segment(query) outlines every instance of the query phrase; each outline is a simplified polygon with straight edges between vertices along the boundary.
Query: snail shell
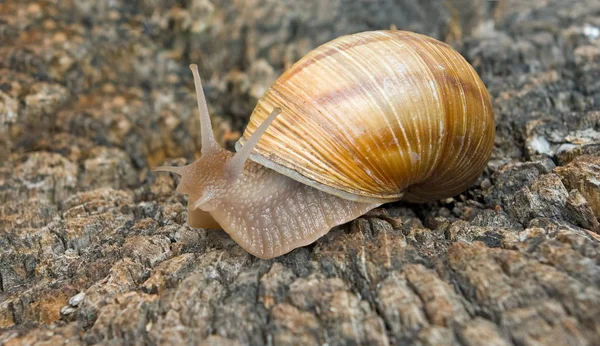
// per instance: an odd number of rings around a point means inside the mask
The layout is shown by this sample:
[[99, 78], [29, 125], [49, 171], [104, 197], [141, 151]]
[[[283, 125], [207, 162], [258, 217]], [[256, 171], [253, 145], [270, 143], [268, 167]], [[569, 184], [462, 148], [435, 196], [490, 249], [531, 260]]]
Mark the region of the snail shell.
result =
[[373, 31], [340, 37], [321, 46], [310, 52], [279, 77], [258, 103], [251, 116], [248, 126], [235, 147], [242, 146], [275, 107], [283, 110], [271, 124], [253, 152], [251, 160], [308, 185], [343, 198], [361, 202], [382, 203], [404, 198], [411, 201], [434, 200], [455, 195], [463, 191], [477, 179], [490, 156], [495, 136], [494, 116], [487, 90], [472, 66], [457, 52], [448, 45], [427, 36], [403, 31]]
[[156, 169], [182, 175], [177, 191], [188, 195], [188, 225], [195, 227], [220, 227], [245, 249], [259, 258], [272, 258], [313, 242], [334, 227], [347, 222], [386, 202], [404, 198], [414, 201], [431, 200], [454, 195], [463, 191], [479, 176], [491, 153], [495, 134], [494, 117], [487, 90], [471, 66], [451, 47], [427, 36], [401, 31], [375, 31], [340, 37], [310, 52], [281, 76], [258, 103], [234, 154], [220, 147], [215, 141], [197, 67], [192, 65], [199, 109], [202, 135], [202, 157], [183, 167], [160, 167]]

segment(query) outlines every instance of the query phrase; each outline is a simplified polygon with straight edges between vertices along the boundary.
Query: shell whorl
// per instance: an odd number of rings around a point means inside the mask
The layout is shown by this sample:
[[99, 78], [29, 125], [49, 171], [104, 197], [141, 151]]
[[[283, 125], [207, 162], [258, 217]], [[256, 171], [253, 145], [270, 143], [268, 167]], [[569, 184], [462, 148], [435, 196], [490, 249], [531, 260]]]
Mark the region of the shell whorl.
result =
[[479, 176], [489, 157], [493, 146], [495, 133], [494, 115], [486, 88], [470, 64], [451, 47], [430, 37], [403, 31], [374, 31], [340, 37], [313, 50], [281, 75], [257, 104], [238, 147], [244, 143], [275, 107], [282, 107], [282, 112], [263, 136], [250, 159], [309, 185], [345, 198], [367, 202], [387, 202], [404, 198], [415, 201], [431, 200], [452, 196], [463, 191]]

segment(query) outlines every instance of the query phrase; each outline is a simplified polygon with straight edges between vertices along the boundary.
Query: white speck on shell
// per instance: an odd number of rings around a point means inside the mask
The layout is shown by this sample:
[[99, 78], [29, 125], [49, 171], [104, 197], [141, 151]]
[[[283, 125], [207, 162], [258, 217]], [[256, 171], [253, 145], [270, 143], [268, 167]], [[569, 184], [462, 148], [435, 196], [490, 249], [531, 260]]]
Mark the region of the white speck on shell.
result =
[[419, 154], [415, 152], [410, 152], [411, 164], [415, 164], [421, 160], [421, 158]]

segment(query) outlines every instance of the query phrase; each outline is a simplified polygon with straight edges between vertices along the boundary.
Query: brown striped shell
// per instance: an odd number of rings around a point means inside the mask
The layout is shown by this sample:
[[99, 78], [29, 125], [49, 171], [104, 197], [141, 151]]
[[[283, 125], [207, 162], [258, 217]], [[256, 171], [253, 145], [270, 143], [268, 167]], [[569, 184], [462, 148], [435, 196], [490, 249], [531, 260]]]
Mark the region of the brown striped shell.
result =
[[427, 36], [403, 31], [373, 31], [340, 37], [321, 46], [310, 52], [279, 77], [257, 104], [238, 147], [243, 144], [276, 106], [283, 110], [270, 126], [251, 156], [252, 160], [301, 182], [344, 198], [367, 202], [387, 202], [403, 198], [414, 201], [432, 200], [453, 196], [463, 191], [477, 179], [488, 160], [494, 143], [495, 131], [494, 115], [487, 90], [472, 66], [457, 52], [448, 45]]

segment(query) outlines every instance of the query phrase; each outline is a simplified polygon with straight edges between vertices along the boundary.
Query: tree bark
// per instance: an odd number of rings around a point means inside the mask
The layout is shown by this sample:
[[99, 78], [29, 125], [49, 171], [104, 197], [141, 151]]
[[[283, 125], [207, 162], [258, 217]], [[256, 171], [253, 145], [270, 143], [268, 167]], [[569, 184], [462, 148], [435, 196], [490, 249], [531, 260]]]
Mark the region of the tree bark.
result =
[[[417, 2], [384, 0], [280, 1], [273, 0], [115, 1], [6, 1], [0, 4], [0, 344], [105, 344], [296, 345], [301, 344], [356, 345], [595, 345], [600, 341], [600, 88], [600, 4], [597, 0], [495, 1], [470, 0]], [[283, 70], [315, 46], [342, 34], [393, 27], [424, 33], [452, 44], [473, 64], [490, 90], [497, 121], [496, 146], [487, 167], [477, 183], [459, 196], [429, 204], [392, 203], [331, 231], [315, 243], [272, 260], [260, 260], [247, 254], [223, 232], [186, 228], [186, 198], [175, 193], [176, 177], [151, 172], [151, 168], [168, 161], [179, 165], [194, 158], [201, 144], [189, 63], [199, 63], [217, 138], [229, 148], [242, 131], [256, 101]]]

